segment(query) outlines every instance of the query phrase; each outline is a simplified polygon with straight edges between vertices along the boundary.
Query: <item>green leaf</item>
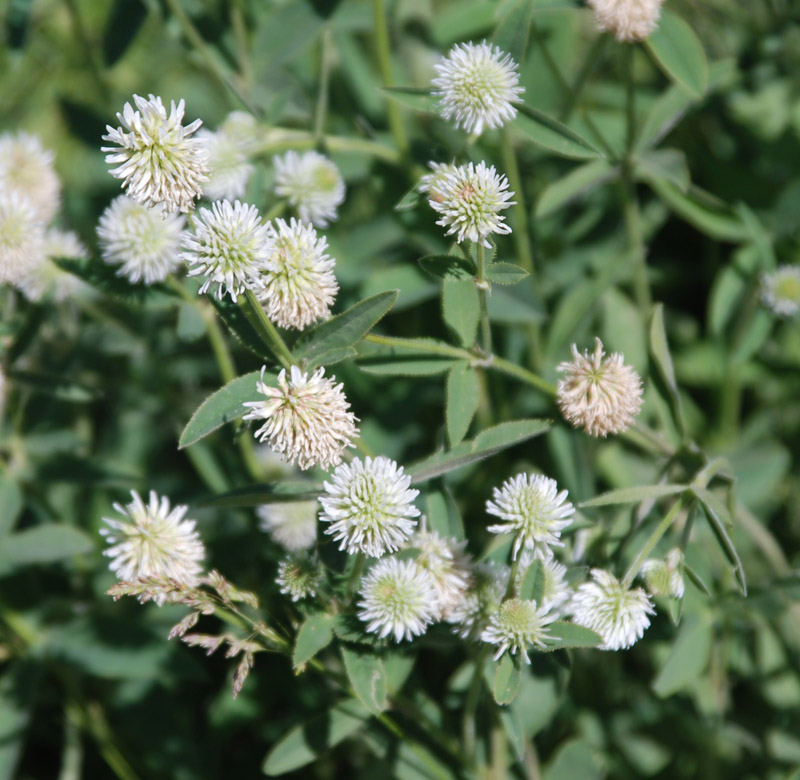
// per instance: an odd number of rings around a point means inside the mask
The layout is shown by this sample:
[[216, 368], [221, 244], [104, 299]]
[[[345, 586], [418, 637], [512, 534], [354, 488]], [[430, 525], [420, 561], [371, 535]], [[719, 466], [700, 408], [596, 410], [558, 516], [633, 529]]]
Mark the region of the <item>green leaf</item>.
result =
[[399, 350], [393, 349], [394, 354], [381, 354], [360, 359], [357, 365], [360, 369], [369, 374], [384, 376], [430, 376], [446, 373], [461, 362], [454, 358], [446, 358], [428, 353], [406, 353]]
[[520, 599], [529, 600], [535, 601], [539, 606], [542, 603], [545, 585], [545, 573], [543, 563], [538, 557], [528, 568], [525, 574], [520, 591]]
[[519, 690], [521, 675], [521, 663], [506, 651], [496, 665], [492, 689], [495, 700], [499, 705], [508, 705], [514, 700]]
[[210, 301], [228, 329], [240, 343], [256, 355], [270, 363], [274, 362], [273, 354], [267, 347], [249, 318], [255, 316], [246, 298], [241, 296], [238, 303], [234, 303], [228, 296], [221, 300], [213, 296], [209, 296]]
[[529, 272], [520, 266], [514, 264], [503, 262], [490, 263], [486, 270], [486, 275], [488, 280], [496, 284], [505, 285], [512, 285], [516, 284], [529, 276]]
[[636, 151], [640, 152], [645, 149], [654, 146], [672, 130], [678, 123], [696, 99], [691, 93], [679, 84], [673, 84], [655, 101], [647, 115], [636, 140]]
[[535, 213], [537, 217], [546, 217], [571, 201], [590, 192], [617, 175], [619, 168], [604, 159], [592, 161], [572, 170], [565, 176], [549, 184], [544, 190], [538, 200]]
[[394, 305], [397, 299], [398, 291], [394, 290], [380, 293], [357, 303], [342, 313], [303, 333], [294, 346], [293, 351], [295, 358], [308, 361], [309, 368], [319, 365], [322, 357], [331, 351], [355, 346]]
[[411, 652], [386, 652], [383, 656], [383, 665], [385, 670], [387, 686], [389, 693], [393, 695], [400, 691], [403, 685], [410, 675], [416, 662], [416, 654]]
[[596, 647], [603, 643], [603, 639], [596, 632], [579, 625], [563, 621], [556, 621], [549, 625], [550, 638], [546, 638], [547, 651], [570, 648]]
[[680, 84], [697, 97], [703, 97], [708, 85], [708, 65], [702, 45], [689, 25], [682, 19], [668, 9], [663, 9], [657, 29], [646, 39], [645, 44], [666, 76]]
[[178, 295], [162, 284], [147, 285], [143, 284], [133, 284], [123, 277], [118, 276], [115, 268], [97, 259], [81, 260], [57, 258], [53, 261], [62, 269], [76, 276], [94, 288], [108, 296], [125, 303], [136, 304], [142, 304], [149, 297], [158, 292], [170, 296]]
[[418, 260], [419, 265], [425, 273], [437, 279], [464, 280], [474, 280], [476, 269], [465, 258], [451, 255], [427, 255]]
[[266, 756], [262, 766], [262, 771], [269, 776], [279, 776], [307, 765], [317, 759], [322, 753], [338, 744], [361, 728], [370, 716], [370, 712], [358, 701], [350, 699], [336, 705], [327, 712], [306, 724], [294, 727], [278, 741]]
[[427, 518], [430, 529], [445, 537], [449, 537], [464, 541], [465, 535], [462, 518], [457, 505], [446, 486], [439, 490], [426, 490], [426, 498]]
[[470, 366], [468, 362], [462, 361], [455, 366], [449, 371], [446, 384], [446, 399], [445, 414], [448, 439], [451, 447], [459, 443], [465, 436], [478, 406], [480, 391], [479, 382], [475, 369]]
[[544, 113], [524, 103], [518, 106], [519, 114], [515, 120], [514, 125], [532, 141], [536, 144], [560, 156], [576, 159], [588, 159], [605, 156], [596, 147], [575, 131]]
[[286, 503], [296, 501], [308, 501], [317, 499], [322, 490], [322, 485], [311, 482], [298, 482], [282, 481], [284, 482], [248, 485], [202, 501], [200, 505], [216, 507], [246, 507], [272, 503]]
[[510, 744], [518, 761], [523, 762], [525, 756], [526, 742], [525, 736], [518, 712], [513, 705], [506, 708], [501, 708], [499, 711], [500, 720]]
[[673, 183], [663, 179], [648, 179], [647, 183], [664, 203], [677, 214], [710, 238], [735, 243], [746, 241], [750, 235], [738, 216], [724, 203], [713, 202], [711, 198], [704, 197], [701, 190], [692, 186], [687, 194], [682, 193]]
[[342, 645], [341, 652], [347, 674], [354, 691], [360, 700], [368, 710], [374, 714], [379, 714], [388, 707], [387, 691], [388, 687], [385, 671], [380, 657], [372, 651], [361, 649], [355, 650]]
[[646, 150], [642, 155], [635, 160], [635, 173], [638, 179], [647, 181], [656, 180], [664, 180], [675, 186], [682, 193], [687, 193], [690, 183], [690, 174], [684, 151], [675, 149]]
[[[535, 9], [535, 3], [525, 0], [513, 0], [513, 2], [505, 3], [498, 7], [498, 13], [503, 14], [498, 19], [491, 40], [499, 48], [510, 55], [515, 62], [520, 63], [524, 62]], [[460, 8], [460, 3], [454, 8]]]
[[664, 697], [669, 696], [696, 681], [706, 668], [710, 656], [712, 640], [712, 628], [709, 619], [696, 615], [690, 615], [683, 623], [668, 656], [652, 684], [653, 689], [657, 695]]
[[735, 546], [729, 534], [727, 529], [733, 526], [733, 520], [730, 513], [725, 505], [716, 495], [706, 488], [693, 487], [692, 492], [701, 503], [712, 529], [723, 552], [733, 567], [736, 578], [743, 595], [747, 595], [746, 577], [742, 563]]
[[22, 493], [17, 483], [6, 472], [0, 472], [0, 537], [4, 536], [10, 532], [14, 527], [19, 516], [24, 506]]
[[10, 780], [18, 776], [16, 770], [22, 752], [27, 729], [34, 710], [36, 694], [41, 671], [38, 661], [28, 656], [9, 661], [4, 665], [3, 674], [0, 678], [0, 780]]
[[665, 484], [667, 485], [652, 485], [631, 487], [613, 490], [579, 504], [580, 508], [632, 503], [639, 503], [643, 501], [656, 499], [682, 492], [688, 489], [686, 485]]
[[397, 87], [384, 87], [380, 90], [390, 99], [398, 102], [407, 107], [419, 112], [428, 113], [437, 113], [436, 107], [438, 99], [431, 94], [430, 88], [405, 87], [399, 86]]
[[138, 0], [114, 0], [111, 12], [108, 14], [103, 33], [102, 44], [103, 63], [108, 67], [114, 65], [125, 53], [137, 34], [147, 16], [148, 9], [146, 5]]
[[321, 612], [316, 612], [309, 615], [301, 626], [297, 634], [293, 654], [293, 666], [298, 667], [303, 666], [321, 650], [329, 644], [333, 637], [333, 628], [334, 616]]
[[62, 524], [52, 523], [31, 527], [5, 537], [0, 548], [0, 570], [4, 571], [25, 565], [50, 563], [90, 552], [96, 547], [94, 539], [78, 528]]
[[197, 306], [184, 301], [178, 303], [178, 317], [176, 331], [179, 338], [183, 341], [189, 342], [196, 341], [204, 335], [207, 327], [202, 315]]
[[478, 291], [472, 280], [448, 280], [443, 283], [442, 308], [443, 320], [456, 337], [461, 345], [470, 348], [473, 344], [476, 338], [480, 315]]
[[423, 482], [454, 470], [487, 458], [502, 450], [528, 440], [549, 430], [553, 424], [548, 420], [526, 419], [501, 423], [485, 430], [472, 440], [463, 442], [448, 451], [435, 453], [405, 470], [412, 476], [412, 484]]
[[661, 380], [665, 386], [672, 411], [674, 421], [681, 433], [685, 430], [681, 407], [681, 403], [674, 370], [672, 359], [667, 340], [663, 317], [663, 304], [659, 303], [652, 308], [649, 326], [649, 349]]
[[[257, 391], [257, 383], [261, 375], [260, 371], [254, 371], [231, 381], [203, 401], [184, 428], [179, 441], [179, 450], [190, 446], [224, 425], [244, 415], [248, 409], [242, 405], [247, 401], [254, 401], [264, 397]], [[277, 380], [274, 375], [265, 374], [265, 379]]]

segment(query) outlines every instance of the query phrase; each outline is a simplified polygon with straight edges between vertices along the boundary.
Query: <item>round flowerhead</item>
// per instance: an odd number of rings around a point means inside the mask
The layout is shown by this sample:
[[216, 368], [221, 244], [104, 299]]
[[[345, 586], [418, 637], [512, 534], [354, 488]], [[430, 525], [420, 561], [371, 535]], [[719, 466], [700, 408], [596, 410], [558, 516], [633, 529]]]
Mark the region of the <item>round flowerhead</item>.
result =
[[547, 609], [538, 607], [535, 601], [512, 598], [502, 602], [499, 608], [491, 617], [488, 625], [481, 635], [481, 640], [498, 646], [493, 660], [497, 660], [507, 651], [514, 655], [519, 652], [526, 663], [531, 663], [526, 649], [532, 645], [545, 649], [546, 645], [544, 640], [550, 636], [547, 625], [555, 620], [556, 615], [548, 613]]
[[765, 306], [778, 316], [788, 318], [796, 316], [800, 310], [800, 266], [784, 265], [771, 272], [764, 274], [761, 278], [761, 299]]
[[256, 510], [260, 521], [258, 526], [261, 530], [269, 533], [273, 540], [291, 552], [313, 548], [316, 542], [317, 530], [317, 500], [282, 503], [274, 503], [262, 505]]
[[16, 285], [29, 301], [40, 301], [46, 298], [61, 302], [72, 298], [82, 290], [88, 288], [78, 277], [62, 269], [52, 261], [56, 258], [79, 259], [88, 257], [88, 251], [74, 232], [52, 228], [46, 231], [44, 238], [44, 256], [42, 262], [30, 268]]
[[333, 272], [335, 260], [326, 253], [327, 243], [325, 237], [318, 237], [313, 226], [292, 219], [288, 225], [283, 219], [276, 219], [274, 225], [270, 225], [270, 234], [272, 239], [270, 256], [260, 274], [260, 282], [263, 286], [258, 295], [270, 319], [281, 327], [302, 329], [321, 319], [327, 319], [338, 290], [338, 284]]
[[122, 518], [103, 518], [110, 528], [99, 531], [112, 546], [103, 552], [111, 558], [110, 568], [120, 580], [127, 581], [143, 578], [167, 578], [180, 584], [192, 587], [197, 584], [202, 570], [199, 563], [205, 556], [205, 549], [195, 528], [195, 520], [184, 519], [188, 506], [177, 506], [171, 509], [168, 497], [159, 497], [155, 491], [150, 492], [149, 501], [146, 505], [136, 491], [131, 491], [132, 502], [125, 506], [115, 502], [113, 506]]
[[322, 580], [322, 572], [316, 559], [311, 557], [305, 553], [294, 553], [279, 563], [276, 582], [280, 588], [280, 592], [289, 596], [293, 602], [308, 598], [314, 597]]
[[262, 133], [255, 117], [245, 111], [232, 111], [227, 116], [219, 129], [228, 137], [233, 140], [242, 151], [247, 155], [255, 154], [258, 150], [262, 140]]
[[590, 573], [593, 581], [581, 584], [574, 595], [569, 607], [574, 622], [598, 633], [604, 640], [600, 648], [604, 650], [616, 650], [625, 649], [631, 646], [642, 637], [644, 631], [650, 624], [649, 615], [654, 613], [654, 608], [647, 594], [641, 588], [631, 589], [626, 588], [608, 571], [593, 568]]
[[409, 488], [411, 479], [397, 463], [383, 456], [374, 458], [368, 457], [363, 461], [355, 457], [352, 462], [339, 465], [332, 474], [331, 481], [324, 483], [324, 493], [319, 499], [323, 509], [320, 520], [331, 525], [324, 531], [340, 544], [339, 548], [351, 554], [364, 553], [375, 558], [398, 550], [414, 532], [417, 516], [421, 513], [412, 503], [420, 491]]
[[557, 370], [564, 373], [564, 378], [559, 381], [557, 388], [557, 401], [564, 418], [574, 426], [583, 429], [592, 436], [600, 437], [623, 432], [632, 424], [642, 406], [642, 383], [635, 370], [623, 362], [625, 357], [620, 353], [613, 353], [608, 357], [604, 357], [603, 345], [598, 337], [593, 353], [585, 352], [581, 356], [576, 345], [572, 345], [573, 361], [559, 363]]
[[646, 39], [657, 27], [663, 0], [588, 0], [588, 4], [592, 7], [598, 26], [601, 30], [613, 33], [619, 41], [638, 41]]
[[216, 296], [220, 299], [228, 293], [235, 302], [238, 296], [258, 283], [259, 273], [269, 258], [272, 243], [267, 225], [263, 223], [256, 207], [236, 201], [232, 204], [226, 200], [214, 202], [211, 209], [201, 208], [195, 222], [194, 233], [184, 232], [181, 238], [183, 258], [190, 267], [188, 276], [205, 275], [204, 280], [199, 292], [204, 293], [216, 284]]
[[458, 169], [454, 163], [438, 163], [433, 161], [429, 161], [428, 166], [432, 172], [422, 176], [418, 184], [417, 188], [420, 193], [427, 193], [431, 192], [438, 186], [444, 182], [448, 175], [455, 173]]
[[210, 200], [234, 200], [244, 197], [249, 178], [253, 171], [253, 166], [248, 160], [246, 151], [235, 137], [221, 129], [216, 132], [201, 129], [197, 136], [203, 143], [207, 155], [209, 168], [209, 177], [204, 186], [204, 196]]
[[49, 222], [59, 209], [61, 185], [53, 166], [54, 158], [52, 151], [45, 149], [37, 136], [22, 132], [14, 134], [5, 132], [0, 136], [0, 190], [5, 191], [16, 190], [22, 198], [27, 199], [42, 222]]
[[493, 500], [487, 501], [486, 512], [502, 519], [504, 523], [489, 526], [488, 531], [494, 533], [516, 533], [513, 548], [513, 557], [515, 560], [520, 549], [539, 550], [547, 557], [550, 546], [563, 544], [560, 540], [561, 531], [573, 522], [574, 507], [566, 500], [567, 490], [558, 492], [556, 481], [542, 475], [530, 475], [522, 473], [504, 482], [500, 489], [493, 489]]
[[683, 552], [678, 548], [673, 548], [667, 555], [665, 560], [649, 559], [643, 563], [640, 573], [646, 583], [649, 592], [655, 596], [669, 596], [675, 598], [682, 598], [684, 594], [683, 566], [684, 558]]
[[435, 88], [433, 94], [441, 98], [439, 109], [445, 119], [454, 120], [457, 128], [463, 127], [469, 133], [480, 134], [485, 127], [498, 128], [514, 118], [517, 113], [513, 103], [521, 102], [519, 96], [524, 90], [519, 84], [518, 65], [508, 54], [484, 41], [480, 44], [466, 43], [456, 44], [444, 59], [435, 66], [439, 76], [432, 81]]
[[490, 562], [477, 564], [471, 568], [471, 586], [462, 600], [453, 607], [446, 619], [452, 624], [454, 632], [464, 639], [478, 640], [489, 623], [490, 618], [498, 611], [508, 585], [511, 570], [506, 566]]
[[137, 95], [132, 96], [136, 109], [127, 102], [117, 117], [122, 126], [115, 129], [108, 125], [103, 139], [118, 146], [101, 147], [106, 154], [106, 164], [117, 166], [109, 172], [115, 177], [120, 179], [129, 196], [148, 207], [160, 206], [163, 214], [179, 211], [188, 212], [193, 208], [194, 200], [202, 195], [202, 183], [207, 179], [208, 169], [207, 153], [202, 140], [192, 136], [203, 123], [198, 119], [184, 127], [182, 123], [186, 104], [182, 98], [177, 105], [172, 101], [169, 116], [160, 98], [151, 94], [147, 100]]
[[6, 282], [17, 283], [27, 275], [30, 271], [46, 261], [45, 248], [45, 228], [38, 212], [28, 199], [15, 190], [0, 191], [0, 283]]
[[294, 151], [288, 151], [283, 157], [277, 156], [273, 159], [276, 175], [275, 190], [277, 195], [287, 198], [292, 206], [296, 209], [301, 220], [311, 223], [318, 227], [327, 227], [328, 223], [337, 219], [337, 208], [345, 199], [345, 186], [339, 170], [332, 161], [315, 151], [311, 151], [300, 154]]
[[342, 454], [358, 433], [356, 425], [357, 419], [351, 411], [340, 384], [335, 385], [335, 377], [324, 378], [324, 368], [320, 368], [310, 376], [292, 365], [289, 377], [283, 369], [277, 379], [277, 387], [271, 387], [264, 382], [265, 366], [256, 388], [266, 399], [244, 403], [250, 410], [243, 419], [264, 420], [264, 425], [254, 433], [262, 442], [266, 441], [284, 460], [305, 470], [316, 464], [326, 469], [340, 463]]
[[437, 593], [436, 620], [448, 619], [465, 598], [472, 580], [470, 558], [465, 552], [466, 541], [459, 541], [455, 538], [443, 537], [436, 532], [425, 529], [419, 531], [412, 536], [407, 546], [419, 550], [415, 561], [432, 575]]
[[423, 634], [435, 617], [436, 593], [432, 575], [412, 560], [401, 561], [389, 556], [377, 562], [363, 579], [361, 585], [358, 617], [367, 624], [367, 631], [376, 634], [382, 638], [392, 635], [396, 642]]
[[497, 213], [515, 204], [510, 199], [515, 193], [508, 191], [507, 177], [498, 175], [493, 165], [488, 167], [482, 160], [476, 167], [472, 162], [447, 171], [437, 171], [429, 189], [429, 205], [442, 217], [435, 223], [447, 229], [447, 235], [456, 234], [459, 243], [467, 239], [491, 247], [487, 239], [488, 234], [508, 234], [512, 230], [505, 222], [505, 217]]
[[178, 214], [170, 214], [160, 217], [157, 212], [122, 194], [114, 199], [101, 215], [97, 229], [101, 254], [107, 264], [120, 266], [116, 275], [126, 277], [130, 282], [150, 285], [162, 281], [181, 265], [180, 246], [181, 234], [185, 225], [185, 218]]

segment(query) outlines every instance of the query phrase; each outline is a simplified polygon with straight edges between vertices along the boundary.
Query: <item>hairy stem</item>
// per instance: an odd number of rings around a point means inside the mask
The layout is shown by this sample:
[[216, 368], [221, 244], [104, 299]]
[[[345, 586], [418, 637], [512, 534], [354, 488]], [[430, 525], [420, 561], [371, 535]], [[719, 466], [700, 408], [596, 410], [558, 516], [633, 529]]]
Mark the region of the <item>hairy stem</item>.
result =
[[289, 370], [296, 362], [291, 352], [281, 336], [269, 318], [252, 290], [246, 290], [245, 296], [253, 317], [251, 321], [258, 330], [261, 337], [273, 353], [283, 368]]

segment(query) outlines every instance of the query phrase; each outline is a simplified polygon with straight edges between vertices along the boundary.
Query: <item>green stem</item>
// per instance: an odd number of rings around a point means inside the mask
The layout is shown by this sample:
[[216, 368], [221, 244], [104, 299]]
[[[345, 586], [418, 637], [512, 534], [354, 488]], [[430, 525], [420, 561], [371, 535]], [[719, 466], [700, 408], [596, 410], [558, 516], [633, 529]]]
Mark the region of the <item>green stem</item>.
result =
[[366, 553], [358, 553], [353, 565], [353, 568], [347, 582], [346, 589], [346, 596], [348, 601], [352, 599], [362, 575], [366, 562]]
[[465, 702], [462, 729], [462, 735], [463, 751], [467, 761], [474, 767], [477, 763], [476, 750], [476, 716], [482, 685], [483, 669], [491, 649], [487, 646], [483, 646], [477, 656], [475, 668]]
[[575, 107], [579, 95], [587, 82], [605, 49], [610, 36], [606, 34], [600, 34], [596, 38], [592, 47], [584, 60], [574, 85], [571, 89], [563, 108], [559, 116], [560, 121], [564, 122], [568, 121]]
[[556, 387], [536, 374], [509, 361], [498, 356], [494, 356], [489, 368], [514, 377], [534, 387], [550, 396], [554, 396], [556, 392]]
[[482, 242], [478, 241], [476, 245], [477, 257], [477, 270], [476, 285], [478, 290], [480, 313], [480, 323], [482, 348], [484, 355], [488, 356], [492, 354], [492, 347], [491, 328], [488, 315], [487, 298], [491, 288], [486, 276], [485, 248]]
[[314, 118], [314, 128], [313, 133], [316, 145], [319, 145], [323, 138], [323, 132], [328, 103], [328, 90], [331, 56], [330, 56], [332, 28], [327, 25], [322, 35], [320, 59], [320, 70], [319, 83]]
[[534, 275], [534, 262], [529, 233], [527, 229], [527, 210], [524, 193], [523, 183], [519, 168], [515, 151], [511, 139], [511, 134], [508, 126], [503, 128], [501, 150], [505, 172], [508, 177], [510, 186], [514, 192], [516, 202], [512, 209], [512, 214], [514, 222], [514, 231], [512, 235], [514, 240], [520, 265], [530, 273], [535, 287], [537, 287], [537, 281]]
[[626, 150], [621, 166], [623, 206], [628, 244], [635, 255], [634, 278], [634, 291], [638, 307], [644, 322], [648, 317], [652, 302], [647, 273], [646, 254], [642, 233], [640, 213], [637, 199], [633, 172], [636, 135], [635, 89], [633, 77], [633, 46], [623, 46], [624, 60], [623, 64], [626, 86]]
[[[380, 74], [385, 87], [395, 86], [392, 72], [388, 25], [388, 18], [383, 0], [372, 0], [375, 29], [375, 36]], [[387, 109], [390, 129], [397, 148], [403, 158], [408, 154], [409, 145], [399, 107], [395, 101], [388, 100]]]
[[181, 6], [180, 0], [166, 0], [168, 8], [179, 24], [184, 35], [191, 45], [198, 53], [205, 65], [206, 69], [219, 83], [222, 87], [230, 91], [250, 113], [258, 116], [261, 112], [251, 103], [225, 71], [204, 40], [199, 32]]
[[685, 507], [688, 501], [684, 494], [673, 505], [667, 514], [658, 525], [638, 553], [626, 572], [621, 582], [623, 588], [629, 588], [644, 562], [679, 514]]
[[[278, 152], [290, 149], [301, 150], [315, 149], [318, 144], [312, 132], [273, 127], [265, 130], [262, 141], [256, 149], [254, 155], [268, 156]], [[381, 159], [390, 164], [396, 164], [400, 162], [401, 156], [396, 150], [377, 142], [365, 139], [325, 135], [321, 138], [321, 145], [331, 152], [354, 153], [375, 157]]]
[[230, 11], [231, 25], [233, 31], [240, 79], [245, 88], [250, 85], [252, 76], [250, 67], [250, 63], [245, 16], [246, 11], [245, 6], [245, 0], [234, 0]]
[[253, 323], [259, 330], [259, 334], [275, 356], [284, 369], [289, 370], [296, 362], [292, 354], [275, 327], [266, 314], [263, 307], [256, 297], [253, 291], [248, 289], [245, 294], [246, 299], [254, 316]]

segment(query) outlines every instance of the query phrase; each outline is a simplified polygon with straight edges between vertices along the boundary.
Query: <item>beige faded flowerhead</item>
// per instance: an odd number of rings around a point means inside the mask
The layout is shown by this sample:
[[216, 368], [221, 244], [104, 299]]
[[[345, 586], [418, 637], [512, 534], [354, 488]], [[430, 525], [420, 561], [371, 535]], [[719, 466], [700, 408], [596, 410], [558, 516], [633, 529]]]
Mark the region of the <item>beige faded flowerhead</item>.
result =
[[646, 39], [657, 27], [663, 0], [588, 0], [588, 4], [592, 7], [599, 28], [603, 31], [613, 33], [619, 41], [638, 41]]
[[5, 132], [0, 136], [0, 191], [14, 190], [28, 201], [41, 220], [48, 222], [58, 211], [60, 204], [61, 185], [53, 166], [54, 160], [53, 152], [44, 148], [38, 136], [22, 132], [14, 134]]
[[335, 377], [325, 378], [324, 368], [320, 368], [310, 376], [293, 365], [288, 378], [286, 370], [282, 370], [277, 379], [277, 387], [268, 386], [264, 380], [266, 367], [262, 368], [261, 378], [256, 389], [266, 398], [243, 404], [251, 410], [243, 416], [245, 420], [263, 420], [263, 425], [255, 433], [256, 437], [266, 442], [286, 461], [304, 470], [316, 465], [326, 469], [339, 464], [344, 451], [358, 434], [357, 419], [351, 411], [341, 385], [335, 385]]
[[613, 353], [606, 358], [602, 343], [598, 337], [593, 353], [585, 352], [581, 356], [576, 345], [572, 345], [573, 361], [560, 363], [556, 369], [564, 374], [557, 387], [557, 401], [564, 418], [574, 426], [583, 429], [592, 436], [600, 437], [623, 432], [630, 426], [641, 409], [642, 401], [642, 383], [635, 370], [623, 362], [625, 357], [620, 353]]
[[287, 198], [292, 206], [296, 209], [301, 220], [313, 224], [318, 227], [327, 227], [328, 223], [337, 219], [337, 208], [345, 199], [345, 185], [339, 170], [332, 161], [315, 151], [311, 151], [300, 154], [294, 151], [288, 151], [283, 157], [277, 156], [273, 159], [276, 177], [275, 190], [279, 196]]
[[38, 212], [30, 200], [22, 195], [16, 190], [0, 190], [0, 283], [6, 282], [17, 283], [31, 271], [46, 260], [45, 249], [45, 228]]
[[257, 293], [269, 318], [280, 327], [302, 330], [321, 319], [327, 319], [339, 288], [334, 273], [335, 259], [327, 254], [327, 243], [324, 237], [318, 236], [314, 227], [293, 218], [289, 224], [279, 218], [269, 225], [269, 233], [272, 240], [268, 257], [258, 276], [263, 287]]
[[247, 150], [238, 139], [221, 128], [214, 133], [201, 127], [197, 137], [203, 142], [208, 157], [209, 177], [204, 186], [204, 195], [209, 201], [226, 199], [232, 201], [244, 197], [249, 178], [254, 169], [248, 159]]
[[54, 259], [82, 259], [88, 257], [88, 251], [74, 232], [51, 228], [45, 232], [44, 243], [44, 256], [42, 262], [30, 268], [16, 285], [29, 301], [38, 301], [49, 298], [59, 303], [70, 299], [83, 290], [89, 290], [88, 286], [78, 277], [64, 270], [55, 263]]
[[202, 195], [202, 184], [207, 180], [208, 168], [207, 152], [202, 139], [193, 136], [203, 122], [198, 119], [183, 127], [185, 104], [182, 98], [177, 105], [172, 101], [169, 115], [160, 98], [150, 94], [148, 99], [133, 95], [134, 107], [126, 102], [122, 113], [116, 115], [122, 127], [113, 128], [109, 125], [103, 139], [117, 146], [101, 147], [106, 154], [106, 164], [117, 166], [110, 171], [113, 176], [122, 180], [128, 195], [148, 207], [160, 206], [164, 215], [175, 211], [188, 212], [193, 208], [194, 200]]

